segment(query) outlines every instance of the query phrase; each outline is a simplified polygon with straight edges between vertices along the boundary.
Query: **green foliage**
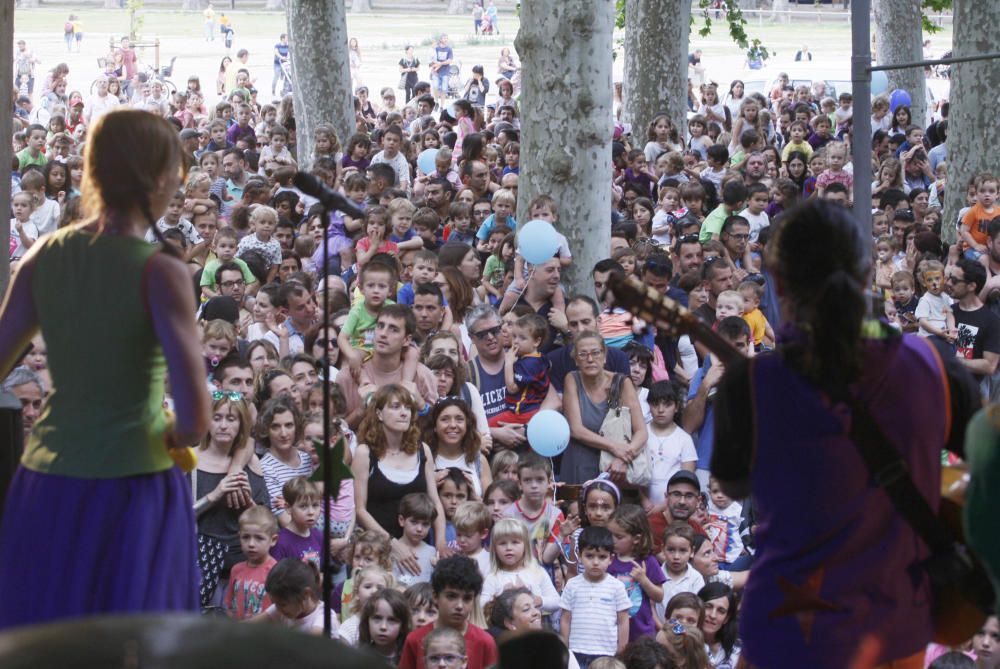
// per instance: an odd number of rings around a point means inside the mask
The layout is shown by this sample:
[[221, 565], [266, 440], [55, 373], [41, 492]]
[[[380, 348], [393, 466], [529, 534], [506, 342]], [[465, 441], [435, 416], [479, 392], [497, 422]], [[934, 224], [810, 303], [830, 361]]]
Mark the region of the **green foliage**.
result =
[[144, 0], [127, 0], [126, 6], [129, 16], [130, 25], [129, 27], [130, 39], [136, 41], [144, 23], [144, 16], [141, 12], [144, 5]]
[[953, 0], [922, 0], [921, 5], [921, 20], [923, 30], [929, 34], [933, 34], [941, 31], [941, 26], [934, 23], [928, 14], [931, 12], [941, 12], [952, 9], [953, 5]]
[[[770, 55], [767, 49], [759, 39], [749, 37], [745, 29], [747, 22], [736, 0], [722, 0], [722, 7], [717, 10], [712, 10], [712, 0], [699, 0], [699, 5], [704, 23], [697, 33], [702, 37], [706, 37], [712, 32], [712, 13], [716, 11], [724, 14], [728, 27], [729, 34], [734, 43], [744, 50], [748, 56], [756, 56], [765, 61]], [[616, 16], [615, 25], [617, 29], [623, 29], [625, 25], [625, 15], [627, 0], [616, 0]], [[952, 0], [923, 0], [929, 3], [949, 2]], [[691, 24], [695, 28], [695, 17], [692, 13]]]

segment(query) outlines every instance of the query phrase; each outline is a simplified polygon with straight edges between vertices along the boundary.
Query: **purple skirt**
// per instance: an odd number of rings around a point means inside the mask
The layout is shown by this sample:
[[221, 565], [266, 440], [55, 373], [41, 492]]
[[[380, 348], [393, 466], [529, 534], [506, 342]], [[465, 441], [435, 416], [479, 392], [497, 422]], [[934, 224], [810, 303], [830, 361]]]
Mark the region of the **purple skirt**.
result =
[[19, 467], [9, 491], [0, 530], [0, 629], [104, 613], [198, 611], [197, 537], [190, 484], [178, 467], [155, 474], [106, 479], [83, 479], [39, 473]]

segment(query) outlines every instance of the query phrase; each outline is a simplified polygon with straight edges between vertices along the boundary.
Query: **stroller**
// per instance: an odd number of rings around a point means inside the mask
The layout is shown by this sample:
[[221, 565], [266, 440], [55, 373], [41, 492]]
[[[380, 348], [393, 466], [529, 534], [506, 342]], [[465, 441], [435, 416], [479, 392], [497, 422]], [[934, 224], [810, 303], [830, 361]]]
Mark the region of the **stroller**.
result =
[[455, 61], [448, 67], [447, 90], [447, 95], [451, 98], [457, 98], [461, 96], [463, 88], [463, 83], [461, 77], [461, 62]]
[[282, 83], [281, 88], [281, 92], [282, 96], [292, 92], [293, 86], [292, 72], [290, 59], [281, 62], [280, 66]]

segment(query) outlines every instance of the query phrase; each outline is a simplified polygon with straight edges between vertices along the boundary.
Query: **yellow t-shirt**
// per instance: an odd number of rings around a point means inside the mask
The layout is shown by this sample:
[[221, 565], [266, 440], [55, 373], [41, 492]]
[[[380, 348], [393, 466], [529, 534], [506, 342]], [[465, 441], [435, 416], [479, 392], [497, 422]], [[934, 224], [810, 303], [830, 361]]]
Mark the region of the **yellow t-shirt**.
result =
[[766, 318], [758, 307], [755, 309], [743, 315], [743, 317], [750, 327], [755, 346], [759, 346], [762, 342], [765, 334], [767, 323]]
[[794, 142], [789, 142], [784, 148], [781, 156], [782, 162], [786, 162], [791, 152], [796, 151], [803, 152], [806, 156], [807, 161], [810, 159], [813, 153], [813, 148], [807, 141], [803, 140], [804, 141], [796, 143]]

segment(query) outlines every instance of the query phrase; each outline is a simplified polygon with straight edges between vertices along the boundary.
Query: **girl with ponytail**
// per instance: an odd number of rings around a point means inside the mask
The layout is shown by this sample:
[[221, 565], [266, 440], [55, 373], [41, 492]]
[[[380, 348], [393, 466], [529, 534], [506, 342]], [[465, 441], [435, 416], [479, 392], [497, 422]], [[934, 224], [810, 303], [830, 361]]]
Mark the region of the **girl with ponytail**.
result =
[[[197, 544], [190, 485], [170, 454], [201, 440], [208, 428], [210, 407], [199, 350], [190, 277], [185, 264], [142, 239], [163, 213], [183, 178], [184, 158], [177, 132], [167, 121], [145, 111], [121, 110], [104, 115], [89, 129], [81, 194], [86, 219], [38, 239], [22, 260], [0, 313], [0, 377], [7, 376], [35, 334], [45, 337], [54, 387], [29, 439], [8, 494], [0, 529], [0, 629], [92, 614], [196, 610], [198, 603]], [[169, 372], [173, 414], [165, 410], [165, 376]], [[153, 569], [151, 560], [170, 569]]]
[[977, 390], [966, 379], [953, 355], [941, 356], [925, 338], [896, 334], [875, 322], [866, 323], [866, 286], [871, 285], [871, 235], [842, 207], [813, 198], [785, 212], [769, 248], [769, 267], [780, 302], [783, 324], [776, 351], [728, 364], [715, 397], [715, 442], [710, 469], [726, 493], [736, 499], [753, 496], [757, 549], [740, 610], [740, 637], [749, 667], [807, 666], [817, 669], [848, 667], [861, 637], [875, 634], [882, 642], [882, 653], [875, 664], [920, 668], [924, 649], [932, 635], [929, 582], [920, 564], [930, 556], [928, 546], [896, 511], [888, 495], [875, 484], [854, 440], [871, 438], [851, 433], [855, 412], [867, 413], [901, 456], [916, 487], [933, 509], [938, 506], [941, 448], [960, 449], [965, 424], [977, 405]]

